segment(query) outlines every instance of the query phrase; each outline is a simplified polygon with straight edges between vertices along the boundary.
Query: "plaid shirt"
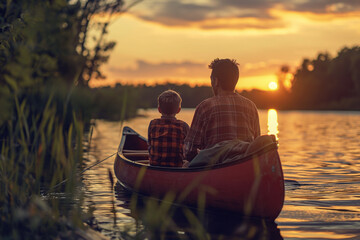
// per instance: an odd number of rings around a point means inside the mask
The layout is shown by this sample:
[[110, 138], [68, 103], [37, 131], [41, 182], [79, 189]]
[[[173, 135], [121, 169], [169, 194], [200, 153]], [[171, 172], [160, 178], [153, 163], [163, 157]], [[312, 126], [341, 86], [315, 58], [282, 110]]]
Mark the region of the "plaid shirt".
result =
[[258, 112], [254, 103], [248, 99], [234, 92], [233, 94], [213, 97], [205, 100], [197, 106], [195, 112], [189, 132], [185, 140], [184, 145], [185, 156], [188, 161], [191, 161], [197, 154], [197, 149], [201, 150], [211, 147], [217, 143], [226, 140], [238, 139], [250, 142], [260, 135], [260, 128]]
[[181, 167], [183, 164], [184, 155], [183, 152], [183, 143], [186, 136], [189, 130], [189, 125], [183, 121], [178, 120], [174, 117], [164, 117], [164, 116], [159, 119], [155, 119], [150, 122], [148, 132], [149, 155], [150, 163], [151, 165], [164, 166]]

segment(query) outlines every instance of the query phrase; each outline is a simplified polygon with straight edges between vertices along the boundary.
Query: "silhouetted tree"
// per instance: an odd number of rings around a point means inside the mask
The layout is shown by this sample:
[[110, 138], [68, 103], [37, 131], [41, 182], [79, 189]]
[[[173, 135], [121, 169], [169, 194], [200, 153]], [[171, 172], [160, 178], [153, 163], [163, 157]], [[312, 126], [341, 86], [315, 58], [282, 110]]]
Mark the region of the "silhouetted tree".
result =
[[[108, 33], [108, 28], [112, 17], [127, 11], [131, 7], [141, 1], [141, 0], [134, 1], [126, 7], [123, 0], [78, 0], [75, 5], [77, 6], [77, 16], [76, 21], [72, 22], [77, 33], [76, 49], [81, 57], [82, 63], [77, 84], [81, 86], [88, 86], [92, 78], [103, 79], [106, 77], [100, 72], [100, 66], [108, 60], [110, 52], [115, 46], [115, 41], [106, 41], [106, 36]], [[97, 32], [91, 36], [90, 36], [90, 32]]]
[[356, 47], [350, 48], [346, 47], [340, 50], [335, 58], [331, 58], [328, 53], [320, 53], [315, 60], [304, 59], [300, 68], [298, 68], [294, 76], [291, 91], [291, 95], [293, 102], [293, 106], [297, 108], [310, 109], [315, 109], [322, 108], [326, 109], [330, 108], [343, 109], [356, 109], [357, 101], [349, 100], [350, 99], [360, 99], [360, 59], [360, 47]]
[[285, 82], [290, 69], [288, 65], [282, 65], [280, 69], [280, 72], [278, 74], [278, 87], [279, 91], [287, 91], [286, 87], [285, 86]]
[[310, 108], [323, 102], [329, 100], [329, 96], [328, 87], [330, 83], [328, 77], [328, 70], [330, 62], [330, 57], [328, 53], [320, 53], [316, 59], [312, 60], [304, 59], [302, 64], [300, 68], [295, 73], [292, 85], [291, 91], [294, 102], [294, 104], [302, 108]]
[[351, 64], [352, 80], [354, 84], [357, 94], [357, 95], [360, 99], [360, 52], [359, 54], [360, 49], [359, 47], [355, 50], [359, 53], [357, 54], [355, 54], [352, 58]]
[[333, 95], [333, 99], [338, 100], [343, 99], [341, 98], [352, 96], [356, 94], [356, 73], [358, 70], [356, 69], [357, 65], [356, 60], [360, 55], [360, 47], [349, 48], [345, 48], [341, 49], [337, 56], [332, 61], [330, 65], [329, 72], [329, 77], [331, 80], [330, 90]]

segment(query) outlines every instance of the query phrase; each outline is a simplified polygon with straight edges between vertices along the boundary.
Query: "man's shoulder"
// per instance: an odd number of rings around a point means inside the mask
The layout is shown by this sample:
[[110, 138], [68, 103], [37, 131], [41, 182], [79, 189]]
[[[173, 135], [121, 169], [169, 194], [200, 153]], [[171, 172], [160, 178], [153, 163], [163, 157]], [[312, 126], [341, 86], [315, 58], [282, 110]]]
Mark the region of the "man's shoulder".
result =
[[208, 98], [202, 101], [197, 107], [198, 108], [202, 108], [211, 106], [219, 104], [222, 104], [223, 101], [226, 101], [226, 98], [234, 98], [240, 103], [252, 105], [256, 107], [255, 103], [249, 99], [237, 93], [233, 94], [235, 95], [223, 96], [216, 96]]
[[214, 111], [214, 109], [218, 109], [222, 107], [223, 106], [232, 105], [234, 104], [242, 108], [245, 108], [253, 112], [257, 112], [257, 108], [255, 103], [251, 100], [237, 93], [236, 94], [228, 96], [215, 96], [204, 100], [197, 106], [196, 111], [198, 114], [203, 115], [209, 115], [209, 113]]
[[237, 92], [235, 96], [245, 103], [251, 105], [256, 108], [256, 104], [251, 100], [243, 96], [238, 93]]
[[199, 109], [206, 108], [215, 104], [216, 103], [216, 99], [215, 97], [212, 97], [208, 98], [204, 100], [199, 104], [197, 105], [196, 109]]

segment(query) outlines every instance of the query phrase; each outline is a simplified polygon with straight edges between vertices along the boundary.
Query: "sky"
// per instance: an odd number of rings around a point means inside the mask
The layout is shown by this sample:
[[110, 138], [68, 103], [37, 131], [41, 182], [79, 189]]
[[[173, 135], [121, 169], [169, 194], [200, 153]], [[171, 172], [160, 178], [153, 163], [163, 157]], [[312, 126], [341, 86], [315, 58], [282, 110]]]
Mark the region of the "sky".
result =
[[175, 83], [186, 83], [192, 85], [209, 85], [211, 70], [207, 67], [214, 58], [225, 58], [236, 59], [239, 64], [240, 76], [237, 86], [239, 90], [256, 88], [265, 90], [269, 90], [268, 84], [277, 80], [277, 74], [281, 66], [285, 64], [290, 66], [290, 72], [294, 73], [304, 58], [315, 59], [320, 52], [327, 52], [334, 56], [344, 47], [352, 47], [360, 44], [360, 0], [249, 0], [143, 0], [134, 6], [127, 12], [113, 19], [109, 29], [108, 40], [112, 40], [117, 42], [108, 62], [102, 68], [102, 72], [107, 76], [106, 80], [94, 81], [91, 86], [113, 85], [117, 82], [132, 84], [144, 83], [149, 84], [170, 82]]

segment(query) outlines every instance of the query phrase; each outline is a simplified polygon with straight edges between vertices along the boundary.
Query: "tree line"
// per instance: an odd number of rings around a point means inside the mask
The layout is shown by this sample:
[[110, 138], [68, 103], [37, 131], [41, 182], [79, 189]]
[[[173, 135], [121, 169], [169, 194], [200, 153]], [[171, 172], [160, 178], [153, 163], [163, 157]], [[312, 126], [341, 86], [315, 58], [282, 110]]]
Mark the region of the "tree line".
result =
[[346, 47], [342, 48], [334, 58], [329, 53], [321, 53], [314, 59], [304, 59], [301, 65], [295, 72], [290, 93], [291, 107], [301, 109], [319, 109], [360, 110], [360, 46], [355, 46], [350, 48]]

